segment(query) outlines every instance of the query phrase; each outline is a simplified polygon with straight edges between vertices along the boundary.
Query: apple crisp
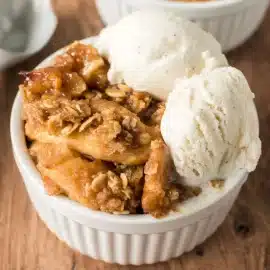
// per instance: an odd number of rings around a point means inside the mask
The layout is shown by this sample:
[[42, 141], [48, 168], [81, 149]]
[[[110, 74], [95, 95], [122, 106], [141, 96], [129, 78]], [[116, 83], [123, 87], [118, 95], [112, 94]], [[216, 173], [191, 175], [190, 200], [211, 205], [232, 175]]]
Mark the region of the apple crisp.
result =
[[93, 46], [75, 42], [64, 49], [64, 53], [55, 57], [51, 66], [20, 73], [25, 78], [19, 89], [23, 96], [23, 118], [25, 122], [25, 132], [27, 139], [31, 141], [29, 151], [41, 175], [45, 188], [49, 195], [61, 195], [66, 196], [92, 209], [115, 214], [128, 214], [149, 213], [155, 217], [163, 217], [182, 199], [190, 196], [185, 187], [174, 186], [168, 182], [171, 165], [171, 160], [166, 146], [161, 137], [160, 130], [160, 123], [165, 107], [165, 103], [156, 99], [146, 92], [138, 92], [124, 84], [110, 85], [107, 78], [109, 64], [107, 60], [101, 57]]

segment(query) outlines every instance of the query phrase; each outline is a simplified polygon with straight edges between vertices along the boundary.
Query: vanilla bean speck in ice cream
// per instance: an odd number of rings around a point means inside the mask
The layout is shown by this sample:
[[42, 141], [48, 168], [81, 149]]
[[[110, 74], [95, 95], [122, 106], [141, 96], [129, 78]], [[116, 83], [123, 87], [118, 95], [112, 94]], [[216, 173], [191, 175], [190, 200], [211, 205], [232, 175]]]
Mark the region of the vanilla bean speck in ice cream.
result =
[[108, 74], [108, 78], [111, 84], [121, 83], [125, 83], [138, 91], [146, 91], [158, 98], [166, 100], [169, 93], [172, 89], [173, 85], [175, 79], [199, 73], [204, 70], [210, 70], [216, 67], [228, 65], [226, 58], [222, 53], [220, 45], [211, 34], [204, 31], [195, 24], [172, 13], [159, 10], [144, 10], [135, 12], [119, 21], [116, 25], [105, 28], [101, 33], [96, 45], [100, 53], [108, 59], [111, 65]]
[[221, 68], [217, 68], [209, 72], [205, 72], [186, 79], [176, 80], [175, 86], [168, 99], [165, 112], [161, 124], [161, 133], [171, 152], [177, 172], [183, 177], [182, 181], [189, 185], [201, 185], [207, 181], [218, 178], [226, 179], [234, 172], [241, 169], [251, 172], [255, 169], [261, 153], [261, 142], [259, 138], [259, 128], [257, 114], [253, 100], [254, 96], [243, 74], [237, 69], [230, 67], [225, 67]]

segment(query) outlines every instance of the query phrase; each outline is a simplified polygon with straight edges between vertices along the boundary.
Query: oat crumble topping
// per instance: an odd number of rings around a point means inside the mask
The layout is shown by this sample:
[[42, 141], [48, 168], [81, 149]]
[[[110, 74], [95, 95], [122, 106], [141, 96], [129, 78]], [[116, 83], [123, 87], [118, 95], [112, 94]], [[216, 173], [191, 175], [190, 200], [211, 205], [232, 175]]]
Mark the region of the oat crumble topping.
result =
[[25, 122], [25, 133], [28, 139], [32, 141], [29, 151], [42, 177], [45, 188], [49, 195], [64, 195], [92, 209], [117, 214], [149, 213], [155, 217], [162, 217], [172, 210], [175, 203], [199, 194], [199, 190], [191, 190], [186, 187], [172, 185], [168, 183], [168, 177], [171, 161], [167, 148], [161, 137], [159, 126], [165, 107], [165, 103], [154, 98], [148, 93], [138, 92], [124, 84], [110, 85], [107, 78], [107, 74], [109, 66], [107, 60], [101, 57], [93, 46], [75, 42], [68, 46], [63, 54], [56, 56], [52, 66], [34, 70], [30, 72], [21, 72], [25, 79], [20, 88], [24, 99], [23, 108], [23, 118]]
[[212, 179], [214, 180], [210, 180], [210, 185], [214, 188], [218, 189], [222, 189], [224, 187], [225, 181], [222, 179]]

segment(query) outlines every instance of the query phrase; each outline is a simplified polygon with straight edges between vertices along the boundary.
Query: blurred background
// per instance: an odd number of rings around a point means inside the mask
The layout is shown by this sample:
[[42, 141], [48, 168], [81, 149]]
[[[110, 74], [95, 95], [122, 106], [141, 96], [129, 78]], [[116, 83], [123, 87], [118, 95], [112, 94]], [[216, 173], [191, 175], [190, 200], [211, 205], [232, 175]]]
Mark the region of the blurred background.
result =
[[[13, 159], [9, 135], [9, 120], [12, 104], [20, 82], [18, 72], [32, 69], [51, 53], [73, 41], [98, 34], [106, 23], [114, 23], [123, 15], [141, 7], [133, 3], [143, 3], [143, 1], [109, 0], [98, 1], [98, 7], [94, 0], [32, 0], [14, 0], [8, 1], [0, 0], [0, 122], [2, 126], [0, 130], [0, 147], [2, 153], [0, 160], [0, 269], [6, 270], [13, 269], [73, 269], [134, 269], [127, 267], [110, 266], [84, 257], [72, 251], [53, 236], [45, 227], [39, 219], [31, 206]], [[250, 7], [245, 6], [242, 12], [238, 6], [231, 15], [231, 9], [225, 6], [223, 11], [201, 13], [188, 8], [184, 11], [174, 7], [181, 15], [185, 14], [191, 19], [198, 22], [201, 26], [213, 33], [222, 44], [231, 65], [240, 69], [246, 76], [256, 96], [255, 100], [260, 120], [261, 137], [263, 144], [263, 154], [256, 172], [251, 175], [229, 217], [218, 232], [205, 244], [189, 254], [158, 266], [148, 266], [142, 269], [236, 269], [266, 270], [270, 268], [270, 236], [269, 232], [270, 216], [270, 182], [268, 178], [270, 174], [270, 144], [269, 140], [270, 126], [270, 96], [269, 92], [270, 78], [270, 13], [268, 0], [253, 0], [255, 4]]]

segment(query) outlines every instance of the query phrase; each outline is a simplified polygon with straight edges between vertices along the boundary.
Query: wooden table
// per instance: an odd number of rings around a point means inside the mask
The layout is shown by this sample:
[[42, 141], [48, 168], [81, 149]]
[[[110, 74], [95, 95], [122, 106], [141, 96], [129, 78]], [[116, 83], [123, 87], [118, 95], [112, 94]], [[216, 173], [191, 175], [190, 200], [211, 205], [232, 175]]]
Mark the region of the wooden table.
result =
[[75, 252], [59, 241], [45, 226], [37, 216], [29, 200], [24, 186], [13, 159], [9, 135], [9, 119], [12, 103], [20, 80], [17, 74], [21, 70], [30, 70], [45, 57], [59, 48], [74, 40], [97, 34], [103, 26], [97, 14], [93, 0], [55, 0], [54, 4], [59, 20], [59, 25], [49, 44], [39, 53], [21, 64], [0, 73], [0, 143], [0, 252], [0, 270], [11, 270], [15, 269], [34, 270], [42, 269], [46, 270], [119, 269], [123, 270], [132, 269], [153, 269], [160, 270], [164, 269], [207, 270], [270, 270], [270, 161], [270, 143], [269, 139], [270, 125], [270, 10], [263, 24], [253, 37], [242, 47], [228, 54], [229, 59], [231, 64], [242, 70], [247, 77], [256, 96], [256, 103], [260, 117], [261, 131], [261, 137], [263, 141], [263, 154], [257, 169], [250, 177], [248, 183], [244, 186], [238, 199], [227, 219], [216, 233], [200, 247], [180, 258], [152, 266], [145, 266], [139, 267], [110, 265], [90, 259]]

